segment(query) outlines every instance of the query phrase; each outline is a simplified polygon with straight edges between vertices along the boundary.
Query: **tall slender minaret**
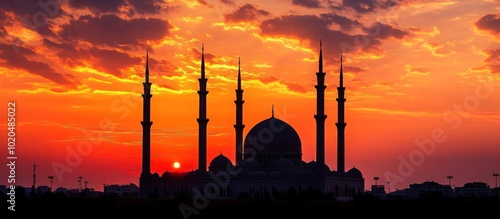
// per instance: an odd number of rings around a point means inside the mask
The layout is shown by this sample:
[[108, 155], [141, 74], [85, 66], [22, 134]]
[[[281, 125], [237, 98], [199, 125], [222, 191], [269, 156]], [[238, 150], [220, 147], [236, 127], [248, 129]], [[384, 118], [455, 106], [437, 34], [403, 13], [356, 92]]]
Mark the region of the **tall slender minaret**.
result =
[[338, 122], [336, 123], [337, 129], [337, 150], [338, 148], [337, 157], [337, 172], [345, 172], [345, 142], [344, 133], [346, 124], [344, 120], [344, 106], [346, 100], [344, 96], [345, 88], [343, 85], [343, 75], [342, 58], [341, 54], [340, 61], [340, 68], [339, 83], [339, 87], [337, 87], [338, 93], [338, 98], [336, 99], [338, 103]]
[[198, 169], [202, 171], [206, 171], [207, 143], [207, 124], [209, 120], [206, 116], [207, 112], [206, 110], [207, 106], [207, 101], [206, 97], [208, 93], [206, 86], [208, 80], [205, 76], [204, 48], [204, 44], [202, 44], [201, 72], [201, 78], [198, 79], [199, 83], [200, 89], [197, 93], [199, 94], [199, 117], [197, 121], [199, 125], [199, 155], [198, 153], [199, 159], [199, 167]]
[[323, 71], [322, 46], [322, 42], [320, 39], [319, 65], [319, 69], [316, 74], [317, 78], [317, 84], [315, 87], [317, 91], [317, 113], [314, 117], [316, 121], [316, 162], [319, 164], [325, 164], [325, 121], [327, 117], [324, 113], [324, 92], [326, 88], [324, 83], [325, 79], [325, 73]]
[[236, 154], [235, 164], [239, 164], [243, 159], [242, 147], [243, 141], [243, 130], [245, 126], [243, 123], [243, 103], [244, 105], [243, 94], [244, 90], [241, 89], [241, 78], [240, 63], [240, 59], [239, 57], [238, 64], [238, 74], [237, 83], [236, 96], [236, 100], [234, 101], [236, 105], [236, 123], [234, 126], [236, 133]]
[[150, 114], [151, 96], [152, 98], [151, 89], [151, 85], [152, 85], [149, 81], [149, 74], [148, 55], [147, 51], [146, 58], [145, 81], [143, 84], [144, 90], [144, 94], [142, 94], [143, 100], [143, 120], [140, 122], [143, 128], [142, 147], [142, 170], [141, 177], [148, 177], [150, 174], [150, 133], [151, 127], [153, 123], [150, 119]]

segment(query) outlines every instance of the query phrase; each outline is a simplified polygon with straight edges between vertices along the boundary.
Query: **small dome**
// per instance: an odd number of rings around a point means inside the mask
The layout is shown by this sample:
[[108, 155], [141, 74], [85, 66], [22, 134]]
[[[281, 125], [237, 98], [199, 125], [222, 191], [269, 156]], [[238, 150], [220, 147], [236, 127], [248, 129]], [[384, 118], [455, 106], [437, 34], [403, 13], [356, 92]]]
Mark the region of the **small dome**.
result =
[[350, 177], [355, 178], [362, 178], [362, 174], [360, 170], [354, 167], [350, 169], [347, 173]]
[[171, 175], [167, 172], [164, 172], [161, 177], [162, 178], [167, 178]]
[[322, 174], [330, 174], [330, 168], [325, 164], [321, 164], [315, 161], [311, 161], [305, 165], [311, 171], [315, 173]]
[[220, 154], [211, 161], [209, 167], [209, 171], [215, 172], [228, 170], [228, 168], [233, 166], [231, 162], [228, 158], [221, 154]]
[[308, 162], [306, 165], [309, 167], [316, 167], [317, 164], [316, 161], [313, 160], [313, 161]]

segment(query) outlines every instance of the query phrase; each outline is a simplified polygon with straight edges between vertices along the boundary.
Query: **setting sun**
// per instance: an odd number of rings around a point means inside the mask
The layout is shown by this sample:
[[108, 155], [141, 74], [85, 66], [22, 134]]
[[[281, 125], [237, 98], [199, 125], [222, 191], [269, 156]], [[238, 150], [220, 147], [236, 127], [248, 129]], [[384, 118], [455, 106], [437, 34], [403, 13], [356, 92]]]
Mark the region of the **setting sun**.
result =
[[175, 169], [179, 169], [180, 167], [180, 163], [178, 162], [174, 162], [173, 166]]

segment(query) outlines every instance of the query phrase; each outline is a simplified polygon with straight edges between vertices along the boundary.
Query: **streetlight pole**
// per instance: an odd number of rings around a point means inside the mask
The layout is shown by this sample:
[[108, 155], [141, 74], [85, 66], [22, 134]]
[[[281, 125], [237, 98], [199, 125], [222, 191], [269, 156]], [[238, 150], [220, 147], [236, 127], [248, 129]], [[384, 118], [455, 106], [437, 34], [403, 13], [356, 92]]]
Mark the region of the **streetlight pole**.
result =
[[80, 176], [78, 178], [78, 185], [79, 189], [78, 187], [79, 191], [80, 193], [82, 190], [82, 183], [81, 185], [82, 181], [82, 178], [84, 177]]
[[453, 176], [447, 176], [447, 180], [448, 178], [450, 188], [453, 194], [453, 198], [454, 196], [454, 191], [451, 185], [451, 178], [452, 180]]
[[495, 177], [495, 188], [498, 188], [498, 183], [497, 185], [498, 180], [497, 182], [497, 177], [500, 176], [500, 174], [499, 173], [496, 173], [492, 175]]
[[52, 184], [54, 176], [48, 176], [48, 177], [50, 180], [50, 191], [52, 192], [53, 191], [52, 186]]
[[453, 176], [447, 176], [447, 177], [449, 181], [449, 185], [451, 188], [451, 178], [452, 180]]

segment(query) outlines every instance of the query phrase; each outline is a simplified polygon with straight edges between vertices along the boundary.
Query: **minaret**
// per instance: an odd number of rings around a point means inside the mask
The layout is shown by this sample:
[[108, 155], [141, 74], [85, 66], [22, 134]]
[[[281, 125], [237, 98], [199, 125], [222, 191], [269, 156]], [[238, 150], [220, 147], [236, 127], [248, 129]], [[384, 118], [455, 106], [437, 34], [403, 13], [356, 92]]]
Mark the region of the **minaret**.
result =
[[201, 78], [198, 79], [199, 83], [200, 89], [197, 93], [199, 94], [199, 117], [197, 121], [199, 125], [199, 155], [198, 153], [199, 159], [199, 167], [198, 169], [202, 171], [206, 171], [207, 143], [207, 124], [209, 120], [206, 116], [207, 101], [206, 97], [208, 93], [206, 89], [207, 78], [205, 78], [205, 73], [204, 50], [204, 46], [202, 43], [201, 73]]
[[143, 81], [144, 94], [142, 94], [143, 100], [143, 119], [141, 122], [143, 129], [142, 146], [142, 170], [141, 177], [148, 177], [150, 174], [150, 133], [151, 127], [153, 123], [150, 119], [150, 107], [151, 103], [150, 103], [152, 95], [151, 92], [151, 85], [152, 85], [149, 81], [149, 76], [148, 55], [147, 51], [146, 58], [145, 83]]
[[243, 123], [243, 105], [244, 101], [243, 98], [243, 94], [244, 90], [241, 89], [241, 78], [240, 63], [240, 59], [239, 57], [238, 64], [238, 74], [237, 83], [236, 96], [236, 100], [234, 101], [236, 105], [236, 123], [234, 126], [236, 133], [236, 154], [235, 164], [239, 164], [242, 161], [243, 157], [242, 149], [243, 139], [243, 130], [245, 126]]
[[316, 162], [321, 165], [326, 163], [325, 162], [325, 121], [327, 117], [324, 113], [324, 92], [326, 88], [324, 83], [325, 79], [325, 73], [323, 71], [322, 46], [322, 42], [320, 39], [319, 65], [319, 69], [316, 74], [317, 78], [317, 84], [315, 87], [317, 91], [317, 112], [314, 116], [316, 123]]
[[338, 148], [337, 157], [337, 172], [345, 172], [345, 142], [344, 133], [346, 124], [344, 120], [344, 106], [346, 100], [344, 96], [345, 88], [343, 85], [343, 75], [342, 58], [341, 54], [340, 61], [340, 70], [339, 83], [339, 87], [337, 87], [338, 93], [338, 98], [336, 99], [338, 103], [338, 122], [336, 123], [337, 129], [337, 150]]

